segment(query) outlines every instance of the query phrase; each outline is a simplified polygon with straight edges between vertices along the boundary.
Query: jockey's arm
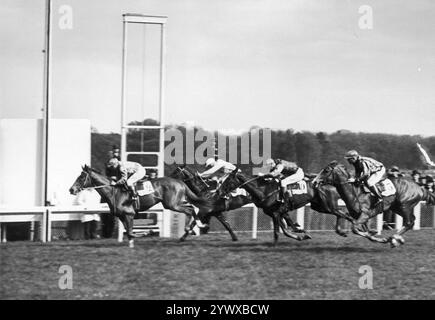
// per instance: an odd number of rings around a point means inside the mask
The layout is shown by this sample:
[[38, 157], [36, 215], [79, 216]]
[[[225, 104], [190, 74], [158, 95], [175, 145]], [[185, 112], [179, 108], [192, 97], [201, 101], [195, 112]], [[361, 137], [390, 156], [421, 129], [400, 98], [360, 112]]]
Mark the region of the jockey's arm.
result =
[[201, 177], [207, 178], [211, 176], [221, 169], [223, 166], [223, 164], [217, 163], [216, 164], [216, 165], [209, 169], [205, 171], [200, 174]]
[[368, 178], [369, 178], [371, 172], [370, 171], [369, 167], [367, 163], [363, 162], [362, 165], [362, 170], [357, 178], [360, 180], [364, 180]]
[[115, 183], [119, 185], [121, 184], [123, 184], [127, 181], [128, 177], [128, 173], [127, 169], [123, 166], [121, 164], [120, 168], [121, 178]]
[[281, 176], [281, 173], [284, 168], [285, 167], [281, 164], [278, 164], [274, 169], [264, 176], [267, 176], [276, 178]]

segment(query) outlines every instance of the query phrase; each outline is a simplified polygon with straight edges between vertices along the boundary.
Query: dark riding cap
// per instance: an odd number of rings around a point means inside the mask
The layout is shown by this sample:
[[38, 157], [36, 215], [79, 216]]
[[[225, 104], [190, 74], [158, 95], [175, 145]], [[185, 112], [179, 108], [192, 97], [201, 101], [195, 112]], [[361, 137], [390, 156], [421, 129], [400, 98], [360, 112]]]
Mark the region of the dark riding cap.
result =
[[426, 183], [433, 183], [434, 182], [434, 178], [430, 175], [427, 175], [426, 178]]
[[417, 175], [421, 175], [421, 173], [417, 170], [413, 170], [412, 172], [412, 176]]
[[400, 170], [398, 166], [393, 166], [390, 168], [390, 172], [399, 172]]
[[355, 158], [359, 156], [358, 152], [355, 150], [352, 150], [348, 151], [345, 155], [345, 157], [346, 159]]

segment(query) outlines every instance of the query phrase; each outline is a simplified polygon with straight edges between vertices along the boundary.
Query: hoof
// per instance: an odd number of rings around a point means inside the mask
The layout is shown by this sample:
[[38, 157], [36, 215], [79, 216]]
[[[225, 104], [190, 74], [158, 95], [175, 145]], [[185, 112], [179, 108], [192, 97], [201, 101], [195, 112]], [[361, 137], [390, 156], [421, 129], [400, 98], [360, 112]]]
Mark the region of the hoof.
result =
[[307, 240], [312, 239], [311, 235], [307, 234], [305, 234], [303, 238], [303, 240]]
[[400, 235], [394, 235], [389, 239], [391, 243], [391, 247], [397, 247], [404, 244], [405, 242], [404, 238]]
[[348, 234], [345, 232], [336, 232], [339, 236], [344, 237], [348, 237]]
[[234, 241], [234, 242], [239, 240], [237, 239], [239, 238], [233, 238], [232, 241]]

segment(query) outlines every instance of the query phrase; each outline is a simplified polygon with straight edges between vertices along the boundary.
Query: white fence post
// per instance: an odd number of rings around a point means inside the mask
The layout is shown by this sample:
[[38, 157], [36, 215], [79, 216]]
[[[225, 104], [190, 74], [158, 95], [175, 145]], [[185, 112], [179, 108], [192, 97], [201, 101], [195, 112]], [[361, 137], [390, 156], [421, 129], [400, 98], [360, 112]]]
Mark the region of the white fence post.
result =
[[395, 215], [395, 226], [396, 230], [400, 230], [403, 226], [403, 219], [400, 215], [396, 214]]
[[47, 209], [45, 209], [41, 212], [43, 213], [42, 218], [40, 229], [40, 238], [43, 243], [45, 243], [47, 240]]
[[376, 225], [377, 233], [379, 236], [382, 232], [383, 228], [383, 222], [384, 220], [383, 213], [376, 215]]
[[253, 239], [257, 239], [257, 235], [258, 221], [258, 209], [254, 204], [253, 209], [253, 215], [252, 220], [253, 218], [252, 225], [252, 237]]
[[304, 228], [304, 222], [305, 210], [305, 206], [302, 207], [297, 209], [296, 214], [296, 221], [300, 226], [303, 230]]
[[415, 218], [414, 227], [413, 225], [413, 230], [420, 230], [421, 224], [421, 202], [420, 202], [414, 207], [413, 211]]
[[123, 225], [120, 219], [118, 217], [118, 242], [122, 242], [123, 241], [123, 237], [125, 229], [123, 226]]
[[161, 215], [161, 232], [160, 236], [162, 237], [169, 238], [171, 235], [171, 213], [169, 210], [163, 209]]
[[47, 220], [46, 229], [46, 241], [49, 242], [51, 241], [51, 217], [52, 213], [50, 208], [47, 208], [47, 217], [46, 222]]

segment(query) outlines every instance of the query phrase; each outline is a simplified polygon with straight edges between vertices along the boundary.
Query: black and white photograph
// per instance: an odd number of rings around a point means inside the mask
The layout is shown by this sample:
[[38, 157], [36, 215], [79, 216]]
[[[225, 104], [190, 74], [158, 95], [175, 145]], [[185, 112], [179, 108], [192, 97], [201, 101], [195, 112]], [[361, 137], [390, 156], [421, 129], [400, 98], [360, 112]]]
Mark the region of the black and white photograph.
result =
[[163, 319], [247, 316], [269, 318], [278, 312], [273, 302], [296, 300], [435, 300], [435, 1], [429, 0], [26, 0], [0, 0], [0, 300], [130, 300], [155, 301], [158, 317]]

